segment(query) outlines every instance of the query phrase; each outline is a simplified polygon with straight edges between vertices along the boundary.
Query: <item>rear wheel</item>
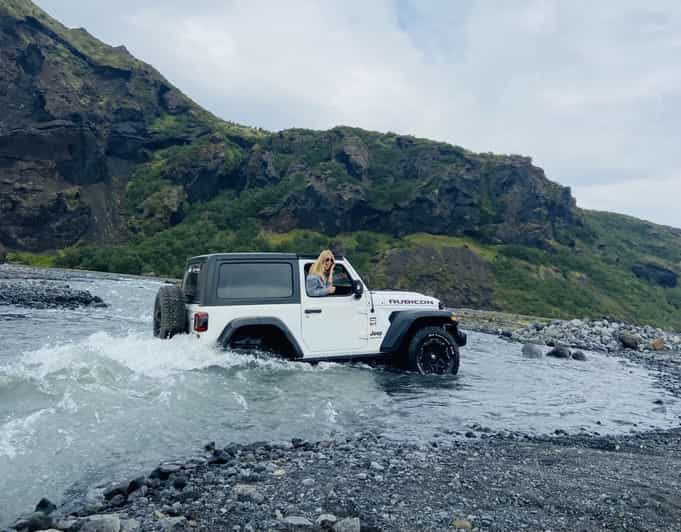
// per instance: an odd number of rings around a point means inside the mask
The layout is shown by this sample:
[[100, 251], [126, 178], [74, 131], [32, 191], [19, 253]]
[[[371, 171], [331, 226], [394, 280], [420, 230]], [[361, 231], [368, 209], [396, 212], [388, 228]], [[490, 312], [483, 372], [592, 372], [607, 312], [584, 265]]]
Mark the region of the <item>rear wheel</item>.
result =
[[424, 374], [436, 374], [440, 375], [457, 373], [459, 368], [459, 351], [455, 341], [451, 335], [441, 327], [435, 326], [430, 326], [417, 330], [409, 343], [407, 351], [408, 369]]
[[154, 308], [153, 330], [154, 336], [161, 338], [169, 338], [177, 334], [184, 333], [187, 331], [187, 319], [183, 292], [178, 286], [172, 285], [164, 285], [159, 290], [156, 296]]

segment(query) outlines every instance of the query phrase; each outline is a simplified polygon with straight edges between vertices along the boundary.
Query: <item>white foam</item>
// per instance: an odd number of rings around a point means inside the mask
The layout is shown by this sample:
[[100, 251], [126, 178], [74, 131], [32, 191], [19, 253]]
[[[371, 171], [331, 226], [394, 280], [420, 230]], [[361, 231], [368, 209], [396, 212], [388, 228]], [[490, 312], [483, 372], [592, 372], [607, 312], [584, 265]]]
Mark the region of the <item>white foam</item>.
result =
[[0, 428], [0, 456], [5, 456], [11, 459], [25, 452], [27, 445], [36, 430], [36, 424], [43, 414], [54, 414], [54, 409], [49, 408], [39, 410], [23, 418], [14, 419], [4, 424]]

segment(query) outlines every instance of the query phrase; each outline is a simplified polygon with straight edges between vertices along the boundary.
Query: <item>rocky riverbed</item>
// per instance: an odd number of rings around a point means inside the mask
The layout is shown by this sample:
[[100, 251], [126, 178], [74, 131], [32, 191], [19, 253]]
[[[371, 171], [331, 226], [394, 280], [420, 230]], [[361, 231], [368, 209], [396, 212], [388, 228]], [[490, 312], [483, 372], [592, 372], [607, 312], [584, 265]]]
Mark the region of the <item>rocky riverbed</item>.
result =
[[404, 445], [367, 433], [340, 440], [310, 443], [298, 439], [284, 445], [257, 443], [216, 448], [210, 443], [202, 455], [180, 462], [162, 464], [148, 475], [91, 489], [86, 497], [73, 499], [59, 510], [47, 501], [41, 501], [37, 512], [14, 523], [17, 530], [49, 529], [91, 532], [190, 530], [212, 531], [303, 530], [367, 531], [372, 530], [486, 530], [490, 531], [541, 530], [624, 530], [669, 531], [681, 528], [681, 494], [677, 472], [681, 466], [681, 431], [660, 432], [618, 437], [580, 436], [532, 437], [515, 434], [470, 434], [464, 440], [434, 441], [426, 445]]
[[[474, 424], [453, 430], [444, 428], [420, 441], [395, 441], [378, 429], [342, 432], [318, 441], [284, 440], [255, 443], [209, 443], [192, 456], [129, 473], [108, 476], [109, 482], [89, 483], [87, 476], [65, 491], [58, 507], [42, 499], [34, 512], [12, 520], [5, 516], [13, 530], [107, 531], [224, 530], [478, 530], [482, 531], [551, 530], [642, 530], [665, 531], [681, 529], [681, 494], [678, 472], [681, 465], [681, 427], [653, 431], [632, 425], [630, 434], [606, 435], [605, 418], [602, 431], [599, 420], [587, 430], [558, 428], [549, 435], [540, 436]], [[640, 412], [666, 411], [675, 418], [673, 402], [681, 395], [678, 344], [673, 333], [606, 320], [557, 321], [524, 316], [458, 311], [463, 330], [483, 330], [505, 339], [509, 344], [485, 335], [495, 342], [494, 355], [504, 356], [503, 345], [516, 350], [516, 369], [522, 371], [525, 362], [547, 369], [550, 361], [523, 360], [518, 353], [521, 342], [541, 358], [555, 348], [587, 352], [586, 360], [553, 361], [561, 368], [587, 372], [603, 358], [618, 366], [623, 357], [654, 370], [657, 381], [673, 395], [651, 396]], [[122, 281], [102, 292], [112, 309], [134, 296], [140, 298], [140, 306], [118, 314], [146, 315], [147, 297], [136, 282]], [[151, 435], [166, 451], [160, 456], [170, 456], [162, 426], [136, 417], [133, 424], [135, 432], [122, 437], [134, 439]], [[89, 406], [97, 397], [89, 395], [81, 401], [72, 390], [54, 408], [54, 415]], [[74, 283], [73, 273], [52, 271], [42, 274], [42, 280], [56, 284]], [[234, 430], [245, 430], [244, 425], [257, 421], [254, 402]], [[125, 350], [138, 349], [141, 355], [154, 345], [126, 339]], [[211, 419], [224, 417], [225, 400], [210, 392], [210, 403], [219, 403], [220, 413], [211, 414]], [[67, 447], [54, 441], [54, 456], [47, 451], [52, 468]], [[178, 382], [204, 375], [200, 370], [178, 374]], [[244, 379], [247, 370], [218, 368], [218, 377], [234, 371]], [[627, 347], [625, 333], [638, 338], [635, 348]], [[95, 390], [100, 396], [113, 386], [113, 380]], [[212, 405], [207, 403], [192, 411], [194, 418]], [[113, 451], [111, 460], [126, 460], [126, 455]], [[91, 339], [87, 341], [87, 356], [98, 343]], [[307, 383], [317, 382], [325, 375], [313, 373]], [[25, 279], [38, 283], [39, 276], [27, 272]], [[660, 337], [665, 344], [661, 350], [651, 346]], [[107, 357], [104, 375], [114, 370]], [[85, 418], [73, 415], [67, 418], [81, 424]], [[124, 395], [114, 387], [118, 406]], [[136, 401], [145, 394], [143, 389], [132, 394]], [[126, 424], [132, 424], [131, 410], [126, 410]], [[131, 380], [128, 368], [119, 382]], [[105, 404], [97, 403], [98, 412], [105, 412]], [[206, 438], [217, 438], [211, 428]], [[33, 483], [40, 483], [40, 475], [35, 473]], [[583, 407], [572, 401], [570, 409]], [[304, 392], [308, 402], [313, 391]], [[192, 386], [179, 392], [190, 394]], [[360, 375], [352, 373], [353, 384]]]
[[[0, 267], [0, 305], [9, 305], [40, 309], [51, 308], [64, 308], [71, 309], [81, 306], [105, 307], [106, 303], [99, 297], [91, 294], [88, 290], [74, 289], [51, 270], [39, 270], [32, 268], [26, 268], [18, 266]], [[46, 274], [51, 271], [51, 275]]]

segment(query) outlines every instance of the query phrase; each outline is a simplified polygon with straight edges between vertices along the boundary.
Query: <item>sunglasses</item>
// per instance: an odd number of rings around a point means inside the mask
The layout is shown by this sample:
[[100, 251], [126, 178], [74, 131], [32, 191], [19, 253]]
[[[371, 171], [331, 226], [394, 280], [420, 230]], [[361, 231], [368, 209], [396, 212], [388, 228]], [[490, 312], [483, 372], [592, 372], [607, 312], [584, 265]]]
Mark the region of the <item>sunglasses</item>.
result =
[[334, 263], [334, 260], [330, 258], [328, 258], [324, 259], [325, 264], [326, 263], [329, 262]]

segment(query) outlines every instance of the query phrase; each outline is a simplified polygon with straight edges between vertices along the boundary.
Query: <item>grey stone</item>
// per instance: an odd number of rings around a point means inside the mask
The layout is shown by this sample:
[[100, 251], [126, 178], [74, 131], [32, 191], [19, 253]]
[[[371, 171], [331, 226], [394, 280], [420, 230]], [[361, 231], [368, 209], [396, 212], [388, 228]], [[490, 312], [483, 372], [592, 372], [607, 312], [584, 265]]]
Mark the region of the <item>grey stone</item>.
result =
[[188, 520], [183, 516], [179, 516], [177, 517], [168, 517], [162, 518], [159, 522], [159, 524], [164, 531], [182, 530], [185, 526]]
[[571, 355], [574, 360], [582, 361], [586, 361], [586, 355], [581, 351], [578, 350], [573, 352], [572, 351]]
[[551, 357], [560, 358], [570, 358], [570, 350], [563, 346], [557, 346], [550, 350], [545, 356]]
[[356, 518], [346, 518], [336, 523], [333, 527], [334, 532], [360, 532], [361, 528], [360, 518], [354, 517]]
[[121, 519], [121, 523], [120, 532], [135, 532], [140, 530], [140, 524], [138, 520], [134, 519]]
[[638, 349], [641, 340], [638, 336], [628, 333], [621, 333], [619, 337], [620, 342], [625, 348], [634, 349]]
[[24, 530], [33, 531], [53, 528], [53, 519], [48, 515], [42, 512], [33, 512], [35, 513], [20, 517], [11, 527], [18, 530]]
[[310, 520], [304, 517], [300, 516], [286, 516], [282, 521], [283, 523], [292, 527], [303, 528], [312, 528], [313, 524]]
[[323, 528], [331, 528], [338, 520], [336, 516], [332, 514], [321, 514], [315, 521], [316, 525]]
[[543, 354], [541, 347], [538, 345], [530, 343], [527, 343], [522, 346], [522, 355], [528, 358], [542, 358]]
[[101, 514], [99, 515], [94, 515], [86, 517], [83, 521], [83, 524], [79, 532], [120, 532], [121, 525], [120, 518], [117, 514]]

